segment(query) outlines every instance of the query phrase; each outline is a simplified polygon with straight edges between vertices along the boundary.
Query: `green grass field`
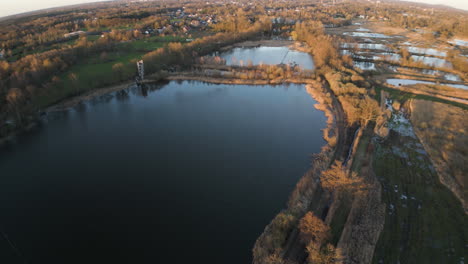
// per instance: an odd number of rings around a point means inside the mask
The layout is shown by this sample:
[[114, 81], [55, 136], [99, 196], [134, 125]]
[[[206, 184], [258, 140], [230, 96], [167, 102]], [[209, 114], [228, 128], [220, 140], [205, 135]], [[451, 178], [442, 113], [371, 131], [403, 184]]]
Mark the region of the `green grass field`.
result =
[[[86, 92], [93, 89], [118, 83], [122, 81], [115, 73], [112, 69], [113, 65], [120, 63], [125, 65], [122, 75], [126, 79], [136, 73], [136, 66], [131, 62], [141, 59], [144, 54], [162, 47], [171, 42], [180, 42], [185, 43], [186, 37], [162, 36], [155, 36], [144, 39], [121, 43], [117, 44], [117, 51], [108, 52], [104, 60], [99, 56], [86, 58], [71, 67], [65, 72], [58, 76], [62, 82], [58, 84], [46, 94], [37, 97], [35, 104], [40, 107], [45, 107], [65, 98], [78, 94]], [[69, 77], [73, 72], [77, 77], [77, 81], [72, 81]], [[100, 36], [88, 36], [98, 40]]]

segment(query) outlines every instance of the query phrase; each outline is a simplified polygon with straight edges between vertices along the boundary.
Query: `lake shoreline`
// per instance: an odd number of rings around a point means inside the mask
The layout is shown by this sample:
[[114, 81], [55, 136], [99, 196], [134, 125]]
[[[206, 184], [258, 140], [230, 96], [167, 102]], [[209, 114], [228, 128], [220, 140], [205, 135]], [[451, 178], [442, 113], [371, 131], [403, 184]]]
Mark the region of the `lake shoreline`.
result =
[[[190, 76], [185, 72], [178, 72], [162, 79], [159, 73], [152, 74], [148, 76], [149, 80], [143, 83], [156, 83], [165, 80], [187, 80], [200, 81], [218, 84], [239, 84], [262, 85], [270, 84], [293, 83], [311, 83], [305, 79], [298, 80], [296, 79], [278, 80], [280, 79], [262, 80], [245, 80], [241, 79], [213, 78], [197, 75]], [[71, 97], [50, 106], [45, 109], [44, 112], [62, 111], [74, 106], [82, 102], [105, 94], [122, 90], [135, 83], [131, 81], [126, 81], [119, 84], [96, 89], [94, 89], [84, 94]], [[290, 40], [279, 40], [265, 39], [263, 40], [251, 40], [237, 43], [222, 48], [220, 51], [229, 50], [238, 47], [257, 47], [261, 46], [274, 47], [288, 47], [294, 50], [304, 52], [310, 52], [310, 47], [306, 44], [301, 42]]]
[[75, 106], [80, 103], [84, 101], [90, 100], [96, 97], [104, 95], [110, 93], [126, 89], [135, 82], [128, 81], [119, 84], [106, 87], [92, 90], [84, 94], [71, 97], [46, 108], [45, 111], [47, 113], [51, 112], [62, 111]]

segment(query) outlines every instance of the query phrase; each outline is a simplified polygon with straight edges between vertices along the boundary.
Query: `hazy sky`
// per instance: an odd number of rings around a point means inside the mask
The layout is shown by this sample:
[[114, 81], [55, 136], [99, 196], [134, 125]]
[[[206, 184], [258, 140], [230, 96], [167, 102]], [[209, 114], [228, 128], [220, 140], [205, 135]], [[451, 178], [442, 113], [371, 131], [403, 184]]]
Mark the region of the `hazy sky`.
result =
[[102, 0], [0, 0], [0, 17], [37, 10], [42, 9], [53, 7], [63, 6], [83, 3], [104, 1]]
[[[60, 6], [76, 4], [80, 3], [93, 2], [104, 1], [102, 0], [1, 0], [0, 7], [0, 17], [20, 13], [41, 9]], [[468, 0], [412, 0], [418, 2], [422, 2], [432, 4], [443, 4], [466, 10], [468, 10]]]

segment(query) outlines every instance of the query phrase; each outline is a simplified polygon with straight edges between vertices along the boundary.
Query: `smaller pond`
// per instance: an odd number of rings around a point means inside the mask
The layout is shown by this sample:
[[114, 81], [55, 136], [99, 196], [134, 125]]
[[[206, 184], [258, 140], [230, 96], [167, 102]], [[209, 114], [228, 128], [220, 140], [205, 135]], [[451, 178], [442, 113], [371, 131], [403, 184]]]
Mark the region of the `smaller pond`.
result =
[[468, 47], [468, 41], [464, 40], [456, 39], [449, 41], [449, 43], [460, 46], [463, 46]]
[[441, 83], [438, 84], [434, 82], [418, 80], [404, 79], [387, 79], [386, 81], [387, 83], [395, 86], [408, 85], [421, 84], [425, 84], [440, 85], [449, 86], [454, 88], [458, 88], [468, 90], [468, 86], [466, 85], [455, 84]]
[[343, 55], [348, 55], [352, 56], [355, 54], [349, 50], [342, 50], [339, 52]]
[[387, 52], [388, 53], [381, 53], [382, 56], [384, 60], [391, 61], [396, 61], [396, 62], [401, 60], [401, 56], [399, 54]]
[[410, 53], [421, 54], [444, 57], [448, 54], [446, 52], [431, 48], [410, 47], [407, 48]]
[[450, 73], [448, 73], [436, 70], [423, 69], [423, 70], [419, 71], [423, 74], [437, 76], [441, 76], [446, 80], [458, 82], [460, 82], [463, 80], [458, 75]]
[[355, 49], [353, 48], [361, 49], [378, 50], [391, 51], [391, 49], [385, 45], [383, 44], [362, 43], [342, 43], [341, 47], [345, 49]]
[[361, 28], [356, 29], [356, 31], [363, 32], [369, 32], [370, 30], [365, 28], [359, 27]]
[[356, 59], [363, 60], [370, 60], [379, 61], [383, 60], [390, 61], [399, 61], [402, 57], [398, 54], [387, 52], [382, 52], [384, 53], [378, 52], [368, 52], [358, 51], [354, 52], [350, 50], [346, 50], [342, 50], [339, 52], [343, 55], [349, 55]]
[[308, 53], [292, 50], [287, 47], [269, 47], [261, 46], [263, 47], [245, 48], [235, 48], [225, 52], [220, 53], [219, 56], [226, 60], [227, 65], [247, 66], [251, 62], [253, 65], [268, 64], [266, 65], [287, 64], [295, 63], [304, 69], [310, 70], [314, 69], [314, 63], [311, 55], [307, 54]]
[[354, 65], [355, 66], [360, 69], [363, 70], [376, 70], [375, 63], [371, 62], [359, 61], [353, 61]]
[[429, 66], [437, 67], [439, 68], [443, 67], [448, 68], [452, 68], [452, 64], [449, 62], [447, 60], [433, 57], [421, 56], [416, 55], [412, 55], [411, 57], [414, 61], [419, 62], [421, 62]]
[[345, 32], [344, 35], [349, 35], [355, 37], [375, 38], [390, 38], [392, 37], [382, 34], [378, 33], [360, 32]]
[[455, 74], [443, 73], [443, 78], [446, 80], [458, 82], [462, 81], [460, 77], [461, 76], [459, 76]]

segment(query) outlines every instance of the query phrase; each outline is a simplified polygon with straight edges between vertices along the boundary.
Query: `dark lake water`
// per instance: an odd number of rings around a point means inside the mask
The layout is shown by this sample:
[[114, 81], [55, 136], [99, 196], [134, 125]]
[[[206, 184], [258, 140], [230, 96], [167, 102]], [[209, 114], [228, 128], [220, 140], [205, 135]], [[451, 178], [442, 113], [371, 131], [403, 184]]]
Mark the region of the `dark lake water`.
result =
[[250, 60], [253, 65], [266, 64], [266, 65], [287, 64], [295, 63], [303, 68], [303, 69], [310, 70], [314, 69], [314, 64], [312, 56], [304, 52], [292, 50], [288, 47], [274, 47], [260, 46], [262, 47], [246, 48], [235, 48], [225, 52], [220, 53], [219, 56], [225, 59], [227, 65], [240, 65], [247, 66]]
[[143, 88], [131, 87], [127, 90], [100, 97], [63, 112], [51, 114], [42, 128], [19, 139], [18, 143], [0, 151], [0, 249], [1, 263], [61, 264], [78, 263], [227, 263], [238, 264], [251, 262], [251, 250], [256, 239], [274, 216], [284, 207], [288, 197], [298, 180], [309, 167], [311, 153], [318, 153], [323, 143], [321, 129], [325, 127], [325, 115], [313, 107], [314, 101], [302, 85], [277, 86], [213, 85], [197, 82], [172, 82], [167, 84]]

